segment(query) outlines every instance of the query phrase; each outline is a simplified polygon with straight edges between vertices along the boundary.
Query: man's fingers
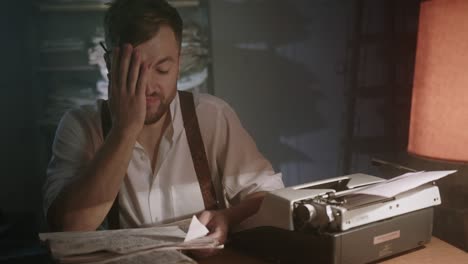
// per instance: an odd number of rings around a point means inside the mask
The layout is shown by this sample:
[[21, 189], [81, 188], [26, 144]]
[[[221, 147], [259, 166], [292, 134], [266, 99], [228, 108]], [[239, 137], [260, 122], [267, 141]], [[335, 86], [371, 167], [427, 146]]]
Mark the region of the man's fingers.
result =
[[200, 259], [212, 256], [217, 254], [222, 250], [218, 249], [200, 249], [196, 250], [193, 250], [189, 251], [192, 256], [197, 259]]
[[145, 61], [145, 63], [141, 63], [138, 68], [139, 68], [139, 74], [137, 80], [135, 94], [138, 96], [144, 96], [145, 94], [145, 87], [147, 82], [148, 74], [148, 65]]
[[130, 61], [132, 56], [133, 47], [129, 44], [125, 44], [121, 52], [119, 69], [119, 84], [120, 93], [122, 94], [126, 94], [127, 92], [127, 87], [126, 89]]
[[206, 236], [209, 237], [215, 239], [219, 242], [222, 243], [223, 231], [218, 228], [213, 229], [215, 230], [210, 230], [210, 233]]
[[132, 54], [131, 62], [130, 62], [127, 80], [127, 90], [129, 94], [133, 95], [135, 92], [139, 74], [140, 70], [140, 55], [138, 51], [134, 50]]
[[212, 217], [212, 216], [211, 212], [207, 211], [203, 211], [202, 213], [198, 215], [198, 218], [201, 223], [206, 226], [208, 225]]
[[111, 72], [111, 76], [109, 87], [108, 95], [111, 100], [115, 98], [119, 90], [118, 77], [119, 79], [119, 67], [120, 53], [120, 49], [119, 47], [115, 47], [112, 52], [112, 57], [110, 70]]

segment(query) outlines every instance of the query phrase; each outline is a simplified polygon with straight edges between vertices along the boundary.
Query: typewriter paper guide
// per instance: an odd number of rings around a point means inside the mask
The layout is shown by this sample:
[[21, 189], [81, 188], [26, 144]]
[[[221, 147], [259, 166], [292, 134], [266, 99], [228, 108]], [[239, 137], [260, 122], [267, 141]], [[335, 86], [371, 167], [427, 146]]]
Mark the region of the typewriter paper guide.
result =
[[358, 190], [353, 193], [358, 194], [364, 194], [380, 196], [387, 197], [393, 197], [399, 194], [410, 190], [420, 186], [426, 183], [432, 182], [439, 179], [456, 172], [454, 169], [449, 171], [437, 171], [421, 172], [407, 173], [384, 182]]

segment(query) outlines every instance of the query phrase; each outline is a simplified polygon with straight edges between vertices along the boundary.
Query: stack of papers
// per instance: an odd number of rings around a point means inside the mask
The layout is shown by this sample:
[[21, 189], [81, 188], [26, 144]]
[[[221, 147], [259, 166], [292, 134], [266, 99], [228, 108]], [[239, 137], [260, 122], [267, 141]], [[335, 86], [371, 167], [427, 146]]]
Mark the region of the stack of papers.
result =
[[[66, 263], [70, 264], [79, 263], [88, 263], [99, 264], [110, 263], [114, 264], [135, 263], [163, 263], [167, 264], [174, 263], [197, 263], [177, 250], [185, 250], [219, 248], [223, 247], [216, 240], [206, 236], [208, 231], [195, 216], [191, 220], [180, 222], [176, 224], [156, 227], [87, 232], [72, 232], [46, 233], [40, 234], [41, 240], [45, 241], [49, 244], [52, 255], [59, 263]], [[188, 225], [189, 227], [186, 233], [185, 231]]]

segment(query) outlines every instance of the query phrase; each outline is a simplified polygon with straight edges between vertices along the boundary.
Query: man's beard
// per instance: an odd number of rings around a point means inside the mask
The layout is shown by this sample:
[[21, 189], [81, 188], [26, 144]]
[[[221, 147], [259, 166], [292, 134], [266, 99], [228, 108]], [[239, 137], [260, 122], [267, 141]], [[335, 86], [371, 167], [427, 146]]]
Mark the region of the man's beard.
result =
[[159, 97], [160, 101], [160, 103], [156, 111], [157, 112], [149, 112], [147, 109], [146, 114], [145, 121], [145, 125], [150, 125], [158, 122], [165, 114], [169, 112], [170, 106], [170, 105], [176, 96], [178, 90], [174, 89], [174, 92], [170, 94], [166, 97], [156, 93], [152, 95], [155, 96]]
[[168, 112], [169, 108], [169, 104], [161, 102], [156, 112], [155, 113], [151, 113], [147, 111], [146, 114], [145, 121], [145, 125], [150, 125], [156, 123]]

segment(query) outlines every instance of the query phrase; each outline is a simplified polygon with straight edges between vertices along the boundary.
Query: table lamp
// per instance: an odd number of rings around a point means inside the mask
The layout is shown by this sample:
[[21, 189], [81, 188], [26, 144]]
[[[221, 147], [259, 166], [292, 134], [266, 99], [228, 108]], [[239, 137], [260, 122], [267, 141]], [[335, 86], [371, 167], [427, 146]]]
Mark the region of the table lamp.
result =
[[468, 162], [468, 0], [431, 0], [422, 2], [421, 6], [415, 68], [408, 152], [423, 157], [447, 161]]
[[[435, 163], [448, 162], [459, 167], [468, 161], [468, 0], [430, 0], [421, 2], [413, 91], [408, 150], [411, 155], [422, 157]], [[450, 240], [458, 246], [468, 251], [468, 201], [468, 175], [463, 173], [465, 169], [461, 169], [458, 174], [453, 176], [458, 178], [451, 186], [445, 190], [446, 194], [459, 200], [458, 205], [446, 210], [435, 215], [434, 232], [439, 228], [444, 240]], [[444, 197], [442, 197], [444, 208], [450, 208], [451, 205], [444, 204]], [[455, 189], [458, 193], [454, 194]]]

